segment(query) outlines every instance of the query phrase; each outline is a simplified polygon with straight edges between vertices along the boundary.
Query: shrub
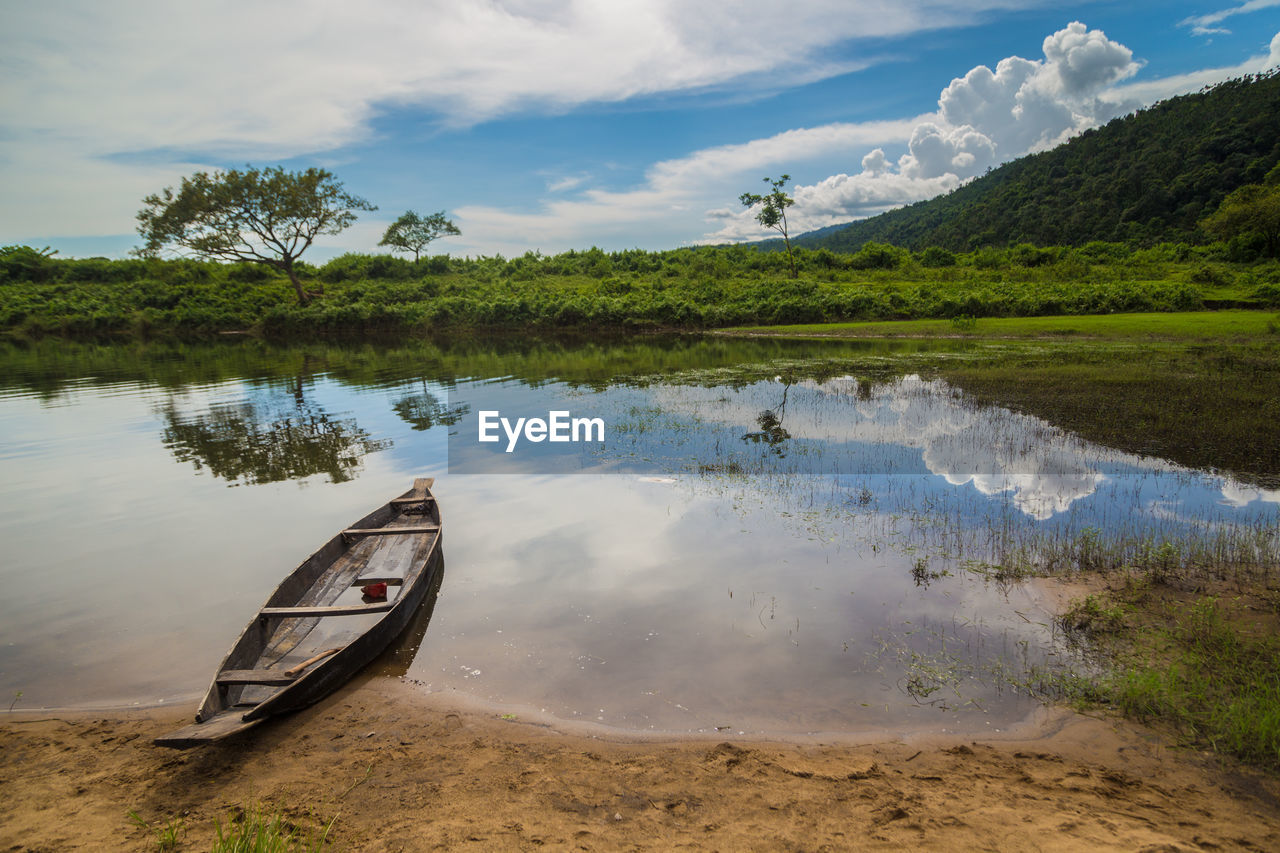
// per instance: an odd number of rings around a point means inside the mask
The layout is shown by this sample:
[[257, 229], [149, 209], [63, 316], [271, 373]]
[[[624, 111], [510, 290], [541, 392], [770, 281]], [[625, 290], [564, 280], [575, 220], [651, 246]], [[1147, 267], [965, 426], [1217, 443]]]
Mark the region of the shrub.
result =
[[938, 268], [955, 266], [957, 262], [955, 254], [941, 247], [935, 246], [928, 246], [919, 256], [920, 264], [927, 268]]
[[868, 242], [862, 246], [860, 250], [850, 258], [849, 263], [850, 268], [859, 270], [878, 269], [893, 269], [899, 266], [902, 260], [903, 251], [890, 245]]

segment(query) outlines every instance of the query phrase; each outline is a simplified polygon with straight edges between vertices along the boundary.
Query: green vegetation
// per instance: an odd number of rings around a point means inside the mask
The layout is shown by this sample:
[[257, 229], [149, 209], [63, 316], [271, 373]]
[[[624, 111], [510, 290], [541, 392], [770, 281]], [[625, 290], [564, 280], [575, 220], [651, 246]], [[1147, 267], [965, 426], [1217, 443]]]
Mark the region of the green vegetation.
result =
[[[1020, 244], [1082, 246], [1092, 241], [1117, 241], [1146, 246], [1162, 242], [1198, 242], [1204, 239], [1197, 223], [1217, 209], [1225, 197], [1243, 185], [1261, 183], [1280, 160], [1280, 73], [1274, 72], [1227, 82], [1204, 92], [1173, 98], [1085, 133], [1052, 150], [1011, 161], [949, 194], [844, 226], [834, 226], [794, 238], [798, 246], [852, 252], [873, 241], [920, 249], [932, 246], [954, 251]], [[1247, 238], [1232, 238], [1230, 248], [1235, 259], [1255, 257], [1260, 248]]]
[[1087, 315], [978, 319], [960, 314], [950, 320], [924, 320], [785, 325], [735, 328], [726, 331], [734, 334], [765, 335], [781, 337], [901, 338], [1036, 339], [1194, 341], [1249, 341], [1274, 335], [1280, 344], [1280, 315], [1257, 311], [1224, 310], [1165, 313]]
[[790, 279], [786, 256], [746, 247], [692, 248], [662, 252], [593, 250], [549, 256], [458, 258], [437, 255], [414, 262], [386, 255], [344, 255], [317, 267], [296, 260], [291, 269], [317, 295], [307, 304], [297, 304], [297, 288], [284, 272], [262, 264], [146, 259], [57, 259], [23, 246], [0, 249], [0, 334], [21, 335], [101, 336], [196, 335], [236, 330], [271, 335], [400, 333], [436, 329], [700, 329], [742, 325], [969, 317], [1016, 317], [1280, 306], [1280, 262], [1235, 263], [1225, 260], [1226, 248], [1173, 245], [1137, 250], [1114, 244], [1091, 244], [1082, 248], [986, 250], [952, 255], [954, 265], [928, 266], [923, 254], [872, 244], [849, 256], [823, 250], [795, 252], [799, 279]]
[[395, 251], [412, 252], [415, 263], [419, 261], [422, 250], [431, 242], [440, 237], [461, 235], [461, 231], [452, 221], [447, 219], [442, 211], [423, 217], [410, 209], [388, 227], [378, 245], [390, 247]]
[[1272, 769], [1280, 768], [1280, 637], [1276, 634], [1280, 613], [1280, 590], [1263, 581], [1218, 595], [1182, 590], [1177, 578], [1158, 580], [1148, 575], [1124, 575], [1122, 582], [1078, 601], [1061, 617], [1064, 628], [1089, 638], [1094, 653], [1104, 661], [1101, 673], [1076, 685], [1094, 700], [1113, 705], [1129, 716], [1170, 726], [1188, 741]]
[[1257, 246], [1262, 254], [1272, 258], [1280, 256], [1280, 165], [1270, 171], [1264, 184], [1248, 184], [1239, 188], [1226, 197], [1216, 211], [1202, 222], [1205, 228], [1220, 238], [1240, 245]]
[[740, 201], [744, 207], [753, 208], [759, 205], [760, 209], [756, 214], [756, 220], [764, 227], [779, 231], [782, 235], [786, 248], [792, 279], [798, 278], [798, 272], [795, 264], [786, 216], [786, 208], [794, 205], [794, 199], [786, 195], [784, 188], [791, 176], [784, 173], [779, 179], [775, 180], [765, 176], [764, 182], [771, 187], [770, 192], [764, 195], [749, 193], [743, 193], [740, 197]]
[[[246, 809], [238, 809], [225, 826], [220, 820], [214, 819], [214, 837], [208, 849], [212, 853], [320, 853], [329, 847], [329, 836], [336, 818], [309, 830], [286, 818], [283, 810], [268, 811], [262, 805], [251, 805]], [[143, 819], [136, 810], [130, 810], [127, 815], [130, 823], [152, 835], [156, 849], [162, 852], [178, 850], [187, 834], [187, 827], [182, 818], [174, 817], [162, 822], [151, 823]]]
[[210, 849], [210, 853], [314, 853], [319, 853], [327, 848], [329, 835], [336, 817], [324, 825], [318, 836], [313, 831], [304, 836], [301, 828], [286, 819], [280, 810], [269, 813], [260, 806], [251, 806], [248, 810], [240, 812], [226, 828], [219, 822], [215, 821], [216, 840]]
[[318, 236], [337, 234], [355, 222], [357, 210], [375, 210], [367, 201], [348, 194], [330, 172], [314, 167], [298, 173], [277, 168], [232, 170], [210, 173], [200, 172], [184, 180], [176, 193], [170, 188], [144, 198], [144, 207], [138, 214], [138, 230], [144, 240], [143, 255], [154, 256], [167, 247], [193, 252], [198, 256], [220, 260], [266, 264], [286, 274], [301, 306], [312, 297], [302, 286], [295, 268], [298, 259]]
[[1003, 584], [1046, 575], [1089, 580], [1096, 590], [1076, 600], [1056, 620], [1074, 654], [1022, 670], [1002, 668], [997, 673], [1015, 688], [1089, 708], [1106, 707], [1171, 732], [1186, 744], [1280, 771], [1280, 580], [1276, 560], [1280, 543], [1274, 523], [1261, 522], [1241, 528], [1221, 528], [1176, 539], [1135, 538], [1117, 530], [1083, 529], [1074, 536], [1016, 547], [995, 565], [966, 563], [962, 568]]

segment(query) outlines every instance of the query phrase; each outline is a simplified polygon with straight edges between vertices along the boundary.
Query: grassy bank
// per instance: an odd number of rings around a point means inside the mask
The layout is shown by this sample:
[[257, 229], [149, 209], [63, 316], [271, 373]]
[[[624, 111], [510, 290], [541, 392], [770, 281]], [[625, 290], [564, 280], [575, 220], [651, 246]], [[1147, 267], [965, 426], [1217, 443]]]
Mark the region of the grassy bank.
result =
[[1157, 577], [1147, 573], [1122, 572], [1110, 578], [1106, 589], [1076, 601], [1060, 620], [1069, 633], [1086, 639], [1100, 668], [1095, 675], [1082, 677], [1067, 691], [1078, 699], [1112, 705], [1127, 715], [1171, 730], [1186, 742], [1274, 770], [1280, 769], [1280, 599], [1280, 589], [1274, 576], [1257, 577], [1245, 582], [1193, 581], [1188, 573]]
[[735, 334], [789, 337], [879, 338], [931, 338], [950, 337], [977, 340], [999, 338], [1026, 339], [1062, 339], [1192, 341], [1251, 341], [1273, 336], [1280, 341], [1280, 314], [1254, 309], [1161, 313], [1126, 313], [1098, 315], [991, 318], [962, 317], [945, 320], [916, 320], [881, 322], [858, 322], [742, 327], [726, 330]]
[[789, 278], [784, 255], [743, 247], [703, 247], [660, 252], [567, 252], [553, 257], [530, 253], [515, 259], [430, 257], [414, 262], [388, 256], [345, 255], [320, 266], [301, 265], [302, 278], [319, 296], [307, 306], [298, 305], [287, 280], [266, 266], [154, 260], [58, 260], [20, 246], [0, 250], [0, 333], [12, 336], [129, 336], [210, 334], [235, 330], [271, 335], [358, 334], [448, 329], [719, 328], [734, 326], [933, 318], [963, 324], [975, 318], [1045, 316], [1280, 306], [1280, 263], [1229, 263], [1220, 248], [1167, 245], [1136, 251], [1120, 244], [1090, 244], [1082, 248], [983, 250], [965, 254], [912, 253], [887, 246], [868, 246], [849, 256], [822, 250], [798, 252], [799, 278]]

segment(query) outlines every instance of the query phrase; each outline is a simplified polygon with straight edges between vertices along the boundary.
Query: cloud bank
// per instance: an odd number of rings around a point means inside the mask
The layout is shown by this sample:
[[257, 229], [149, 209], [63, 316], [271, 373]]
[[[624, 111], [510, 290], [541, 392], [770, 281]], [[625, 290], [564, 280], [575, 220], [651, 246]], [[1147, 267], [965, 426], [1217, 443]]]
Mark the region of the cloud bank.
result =
[[[42, 234], [120, 233], [131, 228], [138, 199], [201, 164], [311, 156], [368, 141], [379, 112], [391, 108], [417, 109], [446, 127], [465, 126], [510, 114], [565, 112], [583, 104], [620, 102], [645, 96], [701, 92], [721, 87], [778, 89], [851, 71], [871, 60], [848, 44], [973, 23], [985, 10], [1019, 5], [1017, 0], [802, 0], [784, 5], [753, 0], [728, 4], [687, 4], [669, 0], [383, 0], [356, 4], [319, 0], [195, 4], [140, 0], [106, 3], [72, 0], [56, 4], [8, 3], [0, 40], [0, 94], [5, 103], [4, 134], [0, 134], [0, 174], [9, 200], [0, 205], [0, 232], [7, 240]], [[68, 170], [88, 183], [60, 179]], [[92, 187], [95, 198], [85, 206], [86, 187]]]

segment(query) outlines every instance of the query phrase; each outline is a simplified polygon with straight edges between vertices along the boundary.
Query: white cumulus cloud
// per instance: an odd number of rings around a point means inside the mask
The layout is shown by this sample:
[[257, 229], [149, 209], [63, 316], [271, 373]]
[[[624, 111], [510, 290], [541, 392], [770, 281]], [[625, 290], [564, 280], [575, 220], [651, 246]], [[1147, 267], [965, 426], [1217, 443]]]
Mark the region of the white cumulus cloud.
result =
[[909, 145], [909, 153], [899, 159], [899, 168], [903, 175], [915, 178], [932, 178], [947, 175], [961, 179], [969, 178], [980, 173], [996, 161], [996, 145], [990, 138], [969, 125], [945, 128], [931, 122], [919, 124], [913, 131]]
[[1014, 56], [999, 61], [994, 72], [986, 66], [977, 66], [945, 87], [939, 98], [940, 114], [952, 128], [968, 127], [987, 137], [1001, 161], [1056, 145], [1069, 136], [1102, 123], [1132, 108], [1131, 104], [1109, 100], [1104, 93], [1111, 85], [1136, 73], [1139, 67], [1128, 48], [1107, 38], [1101, 30], [1089, 30], [1084, 23], [1075, 22], [1045, 38], [1042, 44], [1044, 59], [1029, 60]]

